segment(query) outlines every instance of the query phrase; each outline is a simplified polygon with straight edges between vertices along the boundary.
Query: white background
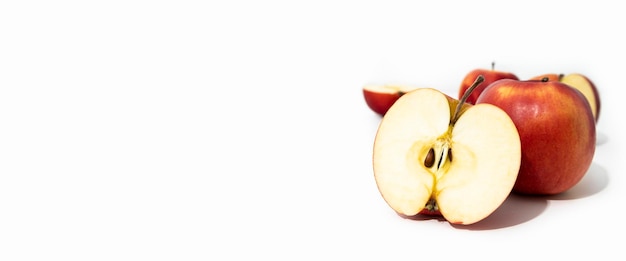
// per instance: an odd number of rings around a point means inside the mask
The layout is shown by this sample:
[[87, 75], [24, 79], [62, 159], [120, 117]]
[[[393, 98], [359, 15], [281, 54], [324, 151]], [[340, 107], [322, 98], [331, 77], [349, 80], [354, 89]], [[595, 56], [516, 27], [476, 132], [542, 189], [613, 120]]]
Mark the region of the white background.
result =
[[[622, 215], [626, 193], [623, 167], [623, 109], [624, 45], [623, 26], [626, 22], [619, 2], [528, 1], [132, 1], [5, 1], [0, 4], [0, 260], [381, 260], [456, 259], [519, 260], [538, 259], [623, 260], [625, 225]], [[587, 176], [574, 188], [561, 196], [532, 198], [513, 196], [485, 221], [465, 228], [436, 220], [406, 220], [394, 214], [381, 198], [374, 183], [371, 161], [373, 139], [380, 118], [366, 107], [360, 88], [367, 83], [405, 83], [437, 88], [454, 96], [464, 74], [475, 68], [488, 68], [493, 60], [497, 68], [527, 78], [545, 73], [582, 72], [595, 82], [601, 93], [602, 104], [595, 157]]]

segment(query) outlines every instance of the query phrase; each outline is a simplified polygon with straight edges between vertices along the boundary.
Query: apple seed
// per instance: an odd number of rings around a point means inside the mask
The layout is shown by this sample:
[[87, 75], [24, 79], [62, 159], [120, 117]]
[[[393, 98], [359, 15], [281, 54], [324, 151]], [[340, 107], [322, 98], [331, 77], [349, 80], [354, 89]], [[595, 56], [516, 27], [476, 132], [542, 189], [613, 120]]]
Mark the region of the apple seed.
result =
[[435, 159], [433, 158], [435, 157], [433, 148], [429, 148], [431, 149], [429, 150], [424, 161], [424, 166], [428, 168], [431, 168], [434, 164]]

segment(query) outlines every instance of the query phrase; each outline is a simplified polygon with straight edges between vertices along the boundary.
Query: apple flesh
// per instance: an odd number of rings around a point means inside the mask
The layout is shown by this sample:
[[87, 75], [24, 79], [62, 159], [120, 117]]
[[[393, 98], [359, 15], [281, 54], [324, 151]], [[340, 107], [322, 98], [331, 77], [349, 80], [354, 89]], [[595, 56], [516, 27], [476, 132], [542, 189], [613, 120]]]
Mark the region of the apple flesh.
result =
[[492, 104], [504, 110], [514, 122], [521, 138], [522, 160], [518, 176], [513, 191], [520, 194], [541, 195], [552, 195], [564, 192], [571, 188], [581, 180], [588, 170], [593, 159], [595, 150], [596, 136], [595, 122], [587, 101], [581, 92], [561, 82], [544, 80], [545, 81], [531, 80], [524, 81], [512, 80], [503, 80], [495, 82], [488, 86], [477, 100], [477, 104]]
[[482, 84], [476, 87], [476, 89], [471, 93], [466, 102], [474, 105], [477, 99], [485, 88], [490, 84], [498, 80], [503, 79], [510, 79], [519, 80], [518, 76], [511, 72], [495, 70], [494, 67], [494, 63], [492, 63], [492, 69], [475, 69], [466, 74], [466, 75], [463, 79], [459, 88], [458, 99], [462, 97], [472, 84], [479, 74], [485, 78]]
[[422, 214], [440, 215], [452, 224], [473, 224], [487, 217], [501, 205], [511, 192], [519, 170], [521, 158], [521, 147], [519, 135], [513, 122], [505, 112], [497, 107], [489, 104], [473, 105], [460, 101], [432, 88], [422, 88], [402, 95], [382, 119], [376, 134], [373, 149], [373, 169], [377, 187], [386, 203], [401, 216], [410, 217]]
[[580, 91], [585, 97], [589, 103], [594, 117], [595, 122], [597, 123], [599, 118], [601, 106], [600, 97], [599, 92], [595, 84], [586, 76], [582, 74], [578, 73], [571, 73], [566, 75], [562, 74], [549, 73], [537, 76], [530, 78], [530, 80], [541, 80], [546, 77], [547, 77], [549, 81], [558, 81], [566, 84]]
[[417, 87], [406, 85], [382, 85], [371, 84], [365, 85], [362, 89], [364, 98], [366, 103], [370, 109], [381, 116], [384, 116], [387, 111], [401, 96], [410, 91], [417, 89]]

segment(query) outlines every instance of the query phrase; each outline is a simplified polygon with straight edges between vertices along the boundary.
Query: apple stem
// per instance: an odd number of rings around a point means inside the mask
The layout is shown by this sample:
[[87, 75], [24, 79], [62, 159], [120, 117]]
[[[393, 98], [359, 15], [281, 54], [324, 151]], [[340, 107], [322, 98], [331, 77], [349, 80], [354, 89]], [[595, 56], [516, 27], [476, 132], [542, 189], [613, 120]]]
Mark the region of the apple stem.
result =
[[467, 89], [461, 99], [457, 105], [451, 121], [451, 125], [454, 125], [458, 119], [460, 115], [460, 111], [462, 107], [471, 93], [472, 93], [474, 89], [484, 81], [484, 76], [482, 75], [478, 75], [476, 79], [472, 85]]
[[562, 73], [558, 75], [558, 81], [561, 81], [564, 76], [564, 74]]
[[491, 69], [494, 70], [495, 70], [495, 61], [492, 61], [491, 65]]

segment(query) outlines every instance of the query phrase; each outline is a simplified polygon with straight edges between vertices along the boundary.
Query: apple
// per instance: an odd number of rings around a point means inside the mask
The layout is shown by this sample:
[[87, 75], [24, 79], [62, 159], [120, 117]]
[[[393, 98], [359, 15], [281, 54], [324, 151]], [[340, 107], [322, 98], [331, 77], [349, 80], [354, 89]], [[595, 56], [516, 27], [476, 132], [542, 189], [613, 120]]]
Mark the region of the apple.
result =
[[599, 118], [601, 105], [599, 92], [595, 84], [591, 81], [589, 77], [579, 73], [571, 73], [566, 75], [564, 74], [549, 73], [529, 78], [532, 80], [540, 80], [547, 76], [549, 81], [559, 81], [564, 83], [568, 85], [581, 91], [589, 103], [592, 110], [593, 115], [597, 124]]
[[497, 209], [511, 193], [521, 163], [521, 144], [518, 132], [512, 120], [503, 110], [490, 104], [472, 105], [465, 102], [470, 93], [484, 79], [480, 76], [460, 101], [436, 89], [430, 88], [421, 88], [407, 93], [399, 98], [390, 108], [379, 124], [375, 137], [373, 148], [373, 170], [377, 188], [388, 206], [401, 216], [407, 217], [436, 215], [453, 224], [472, 224], [484, 219]]
[[362, 89], [365, 101], [369, 108], [376, 113], [382, 116], [384, 116], [387, 111], [401, 96], [410, 91], [417, 89], [417, 87], [408, 85], [400, 84], [368, 84], [364, 85]]
[[470, 95], [467, 99], [466, 103], [475, 104], [476, 100], [485, 88], [490, 84], [498, 80], [503, 79], [510, 79], [519, 80], [518, 76], [511, 72], [495, 70], [495, 63], [492, 62], [491, 69], [485, 69], [481, 68], [475, 69], [467, 73], [463, 79], [459, 88], [458, 99], [460, 99], [464, 95], [466, 91], [472, 84], [478, 75], [482, 75], [484, 79], [483, 83], [477, 87]]
[[596, 135], [595, 120], [584, 95], [578, 90], [558, 81], [550, 81], [546, 78], [542, 80], [527, 80], [523, 81], [507, 79], [498, 81], [491, 84], [486, 88], [478, 99], [476, 104], [491, 104], [497, 106], [505, 111], [515, 123], [521, 139], [522, 158], [519, 172], [513, 191], [519, 194], [538, 195], [555, 195], [566, 191], [578, 183], [584, 176], [590, 167], [595, 153]]

